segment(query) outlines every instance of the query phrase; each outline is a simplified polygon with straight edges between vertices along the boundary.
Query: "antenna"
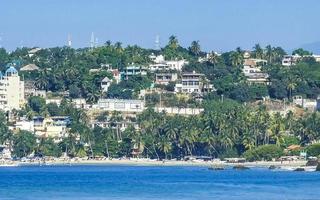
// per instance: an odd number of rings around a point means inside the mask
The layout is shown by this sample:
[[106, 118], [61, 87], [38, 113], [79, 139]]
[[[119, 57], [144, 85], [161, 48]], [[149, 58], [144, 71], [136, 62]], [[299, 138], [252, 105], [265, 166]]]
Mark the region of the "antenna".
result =
[[159, 35], [156, 35], [155, 44], [155, 48], [156, 50], [160, 50], [160, 39]]
[[72, 42], [71, 35], [69, 33], [68, 36], [67, 46], [70, 47], [72, 46]]
[[95, 39], [93, 31], [91, 34], [90, 45], [91, 49], [95, 48]]
[[95, 38], [95, 47], [98, 47], [98, 38]]

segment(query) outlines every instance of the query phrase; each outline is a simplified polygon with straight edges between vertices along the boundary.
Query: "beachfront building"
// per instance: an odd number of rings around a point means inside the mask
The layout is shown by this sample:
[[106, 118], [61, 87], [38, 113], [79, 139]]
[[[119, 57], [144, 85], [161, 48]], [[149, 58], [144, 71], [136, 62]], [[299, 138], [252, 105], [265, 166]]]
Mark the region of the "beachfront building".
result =
[[124, 80], [128, 80], [129, 78], [129, 77], [138, 75], [143, 76], [147, 75], [147, 69], [145, 67], [132, 65], [127, 67], [121, 72], [121, 79]]
[[21, 109], [25, 102], [24, 91], [24, 81], [22, 81], [19, 75], [17, 70], [11, 64], [8, 69], [5, 71], [4, 76], [0, 71], [0, 109], [8, 111], [14, 109], [18, 110]]
[[166, 85], [170, 83], [168, 82], [171, 82], [176, 81], [178, 77], [177, 73], [156, 73], [155, 76], [155, 83], [157, 84]]
[[49, 137], [53, 138], [57, 141], [58, 141], [62, 138], [67, 136], [67, 127], [71, 124], [71, 120], [70, 117], [62, 116], [57, 116], [53, 117], [47, 117], [49, 118], [41, 117], [34, 117], [33, 120], [34, 132], [37, 136], [42, 137]]
[[140, 100], [136, 100], [118, 99], [99, 99], [97, 104], [97, 108], [100, 110], [105, 111], [110, 111], [129, 112], [141, 112], [145, 109], [145, 105], [144, 101]]
[[210, 92], [214, 90], [214, 89], [213, 85], [209, 83], [204, 74], [196, 73], [197, 72], [193, 72], [189, 73], [183, 73], [181, 76], [181, 78], [175, 86], [175, 93], [197, 94], [202, 94]]

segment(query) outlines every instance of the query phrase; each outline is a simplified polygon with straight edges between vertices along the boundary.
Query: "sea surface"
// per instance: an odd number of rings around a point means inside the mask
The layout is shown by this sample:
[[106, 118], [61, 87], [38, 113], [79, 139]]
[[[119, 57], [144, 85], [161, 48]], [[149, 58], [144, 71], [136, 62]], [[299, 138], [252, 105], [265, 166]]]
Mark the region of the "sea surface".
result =
[[104, 165], [95, 166], [91, 165], [80, 165], [78, 166], [35, 166], [13, 167], [0, 167], [0, 199], [35, 200], [69, 199], [74, 200], [94, 200], [99, 199], [122, 200], [126, 199], [131, 200], [169, 200], [173, 199], [200, 200], [288, 200], [320, 200], [320, 173], [310, 172], [271, 171], [267, 169], [253, 169], [242, 171], [230, 169], [222, 171], [211, 171], [204, 167], [161, 167], [139, 166], [126, 166]]

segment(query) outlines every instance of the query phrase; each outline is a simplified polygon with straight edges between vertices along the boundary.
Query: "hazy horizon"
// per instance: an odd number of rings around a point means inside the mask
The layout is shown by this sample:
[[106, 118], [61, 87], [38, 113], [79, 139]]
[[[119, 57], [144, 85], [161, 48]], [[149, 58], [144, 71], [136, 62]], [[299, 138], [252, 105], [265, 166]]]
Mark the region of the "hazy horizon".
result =
[[24, 46], [29, 47], [47, 47], [62, 46], [67, 44], [68, 35], [70, 34], [72, 39], [72, 47], [76, 48], [89, 46], [92, 31], [98, 39], [98, 45], [102, 45], [107, 40], [114, 42], [119, 41], [126, 45], [137, 45], [147, 48], [154, 48], [155, 37], [159, 34], [161, 47], [165, 45], [170, 35], [177, 35], [181, 46], [189, 46], [192, 40], [199, 40], [203, 50], [225, 51], [234, 49], [239, 46], [244, 49], [251, 49], [257, 42], [263, 46], [270, 44], [276, 46], [280, 46], [289, 51], [295, 48], [316, 44], [317, 51], [320, 32], [320, 28], [316, 26], [320, 8], [320, 2], [315, 0], [309, 0], [308, 3], [295, 0], [285, 0], [281, 1], [273, 0], [266, 1], [260, 0], [250, 0], [240, 1], [232, 0], [225, 2], [204, 0], [196, 3], [191, 0], [187, 0], [182, 3], [166, 0], [159, 2], [152, 0], [143, 0], [136, 2], [127, 0], [119, 1], [113, 0], [106, 2], [95, 0], [89, 2], [82, 0], [71, 0], [66, 2], [61, 0], [50, 0], [45, 2], [38, 0], [29, 0], [26, 4], [16, 0], [0, 2], [0, 7], [3, 8], [0, 15], [2, 19], [0, 33], [0, 45], [8, 50], [13, 50], [18, 47]]

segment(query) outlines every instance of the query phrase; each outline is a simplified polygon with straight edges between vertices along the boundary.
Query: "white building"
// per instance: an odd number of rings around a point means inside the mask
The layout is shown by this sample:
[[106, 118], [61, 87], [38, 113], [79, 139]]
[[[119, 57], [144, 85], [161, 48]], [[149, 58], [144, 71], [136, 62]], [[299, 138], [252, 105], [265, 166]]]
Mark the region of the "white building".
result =
[[213, 91], [214, 89], [213, 85], [209, 83], [210, 82], [206, 79], [204, 74], [202, 74], [193, 72], [191, 73], [183, 73], [181, 76], [181, 80], [175, 86], [175, 92], [178, 93], [184, 93], [193, 94], [191, 93], [200, 94], [207, 93]]
[[260, 67], [252, 67], [248, 65], [244, 65], [243, 69], [242, 70], [245, 76], [246, 77], [249, 84], [253, 83], [260, 84], [266, 84], [268, 85], [270, 83], [268, 74], [266, 73], [261, 72], [261, 71]]
[[282, 65], [285, 66], [290, 66], [294, 65], [298, 62], [301, 57], [302, 56], [296, 55], [287, 55], [283, 57], [282, 61]]
[[316, 62], [320, 62], [320, 55], [309, 55], [305, 56], [295, 55], [287, 55], [283, 57], [282, 61], [282, 65], [285, 66], [292, 66], [297, 64], [297, 62], [303, 58], [307, 58], [310, 57], [314, 58]]
[[189, 63], [185, 60], [184, 59], [180, 60], [165, 60], [163, 55], [155, 56], [156, 55], [151, 55], [150, 58], [152, 60], [153, 64], [149, 65], [149, 69], [152, 71], [163, 70], [174, 70], [181, 71], [183, 66]]
[[110, 86], [112, 82], [112, 80], [107, 77], [105, 77], [101, 82], [101, 88], [102, 92], [107, 92], [109, 87], [110, 87]]
[[156, 73], [155, 76], [155, 83], [158, 84], [166, 85], [170, 82], [176, 81], [178, 77], [177, 73]]
[[145, 105], [144, 101], [140, 100], [135, 100], [117, 99], [99, 99], [98, 104], [97, 102], [97, 107], [99, 110], [110, 111], [129, 112], [141, 112], [145, 109]]
[[24, 93], [24, 81], [21, 80], [17, 70], [12, 66], [10, 66], [6, 71], [4, 75], [3, 76], [0, 71], [0, 75], [0, 109], [5, 110], [10, 110], [14, 109], [18, 110], [23, 106], [25, 102]]
[[136, 66], [132, 65], [133, 66], [129, 66], [124, 69], [121, 73], [121, 79], [124, 80], [128, 80], [129, 78], [129, 77], [138, 75], [142, 76], [146, 76], [147, 74], [147, 69], [144, 67], [140, 66]]

